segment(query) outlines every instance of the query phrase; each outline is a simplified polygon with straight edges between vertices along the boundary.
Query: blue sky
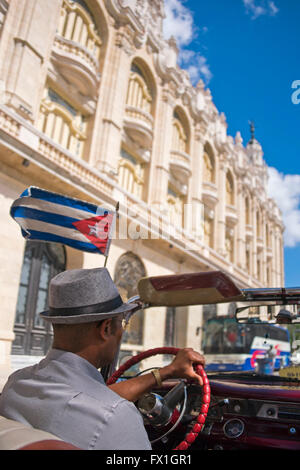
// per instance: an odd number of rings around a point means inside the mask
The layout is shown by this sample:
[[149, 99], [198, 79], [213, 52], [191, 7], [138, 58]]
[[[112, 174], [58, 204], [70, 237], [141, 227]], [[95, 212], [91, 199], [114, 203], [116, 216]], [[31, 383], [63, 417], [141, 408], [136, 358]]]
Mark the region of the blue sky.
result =
[[214, 103], [219, 111], [225, 113], [228, 125], [228, 134], [234, 136], [240, 131], [246, 145], [250, 137], [249, 121], [254, 120], [256, 127], [256, 137], [263, 147], [264, 158], [269, 168], [269, 195], [275, 198], [282, 211], [285, 225], [285, 286], [300, 286], [300, 209], [300, 16], [300, 0], [294, 0], [179, 0], [165, 0], [166, 19], [164, 23], [164, 33], [166, 38], [174, 36], [180, 49], [179, 62], [181, 66], [189, 71], [192, 83], [196, 85], [200, 77], [211, 91]]

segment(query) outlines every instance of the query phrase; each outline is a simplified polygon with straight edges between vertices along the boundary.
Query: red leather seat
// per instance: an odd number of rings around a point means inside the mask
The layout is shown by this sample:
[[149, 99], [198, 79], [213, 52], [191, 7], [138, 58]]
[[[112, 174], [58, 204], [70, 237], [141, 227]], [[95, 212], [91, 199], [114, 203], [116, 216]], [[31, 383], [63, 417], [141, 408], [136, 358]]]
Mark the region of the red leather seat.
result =
[[47, 432], [33, 428], [33, 427], [0, 416], [0, 450], [81, 450], [69, 443], [65, 442], [53, 435]]
[[20, 448], [17, 450], [80, 450], [80, 449], [66, 442], [57, 440], [42, 440], [30, 444]]

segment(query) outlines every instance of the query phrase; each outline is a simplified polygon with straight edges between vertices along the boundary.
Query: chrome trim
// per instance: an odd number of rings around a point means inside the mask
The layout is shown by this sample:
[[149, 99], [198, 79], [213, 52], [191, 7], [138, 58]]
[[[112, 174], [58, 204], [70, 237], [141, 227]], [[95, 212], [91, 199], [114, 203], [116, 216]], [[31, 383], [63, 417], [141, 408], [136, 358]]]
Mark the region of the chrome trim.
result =
[[296, 301], [300, 302], [300, 287], [295, 287], [293, 288], [273, 288], [251, 289], [242, 289], [242, 294], [243, 292], [244, 299], [238, 302], [257, 301], [280, 301], [286, 303], [295, 303]]

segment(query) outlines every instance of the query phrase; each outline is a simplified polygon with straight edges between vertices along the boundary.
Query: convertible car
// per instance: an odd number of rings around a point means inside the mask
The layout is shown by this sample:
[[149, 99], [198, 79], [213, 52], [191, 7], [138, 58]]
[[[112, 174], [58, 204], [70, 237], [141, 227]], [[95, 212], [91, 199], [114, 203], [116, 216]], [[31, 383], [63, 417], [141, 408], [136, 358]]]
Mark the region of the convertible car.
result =
[[[181, 379], [163, 382], [162, 386], [143, 396], [135, 405], [141, 412], [154, 452], [194, 450], [248, 450], [271, 449], [300, 450], [300, 375], [298, 366], [292, 364], [290, 347], [291, 337], [300, 320], [300, 288], [256, 289], [240, 290], [227, 275], [218, 271], [203, 273], [192, 273], [144, 278], [139, 281], [138, 290], [139, 295], [131, 299], [145, 309], [160, 306], [174, 307], [178, 306], [225, 303], [233, 305], [230, 315], [225, 318], [211, 318], [204, 328], [204, 353], [208, 361], [205, 370], [200, 366], [196, 367], [196, 372], [202, 376], [203, 388]], [[69, 445], [42, 431], [31, 429], [0, 417], [0, 449], [75, 449]], [[108, 385], [126, 378], [142, 373], [137, 366], [142, 361], [158, 354], [175, 356], [178, 349], [171, 347], [162, 347], [143, 352], [121, 364], [116, 370], [113, 364], [101, 371]]]
[[[207, 361], [210, 352], [222, 352], [227, 354], [214, 354], [214, 359], [219, 358], [219, 367], [211, 368], [213, 361], [207, 364], [207, 373], [200, 367], [196, 370], [203, 377], [203, 387], [180, 380], [163, 383], [162, 387], [140, 399], [137, 405], [143, 416], [154, 450], [189, 450], [271, 449], [300, 450], [300, 372], [298, 366], [293, 366], [290, 360], [291, 333], [300, 321], [300, 288], [256, 289], [240, 290], [223, 272], [195, 273], [141, 279], [139, 283], [139, 297], [131, 301], [142, 300], [144, 308], [159, 306], [177, 306], [222, 303], [229, 303], [235, 306], [230, 316], [226, 318], [228, 325], [223, 323], [219, 329], [218, 317], [209, 321], [215, 323], [214, 337], [211, 330], [204, 345], [204, 353]], [[158, 348], [143, 353], [126, 361], [116, 372], [107, 374], [108, 383], [125, 378], [128, 371], [140, 361], [157, 354], [176, 354], [176, 348]], [[219, 342], [213, 341], [218, 332]], [[230, 345], [225, 346], [225, 338]], [[224, 348], [220, 351], [220, 342]]]

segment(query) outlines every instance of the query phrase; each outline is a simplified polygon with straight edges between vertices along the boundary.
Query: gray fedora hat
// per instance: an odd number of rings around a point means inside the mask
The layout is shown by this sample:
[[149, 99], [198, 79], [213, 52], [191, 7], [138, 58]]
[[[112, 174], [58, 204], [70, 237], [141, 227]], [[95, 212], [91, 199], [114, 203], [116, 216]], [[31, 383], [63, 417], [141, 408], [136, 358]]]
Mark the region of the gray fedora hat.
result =
[[77, 269], [64, 271], [55, 276], [50, 282], [48, 300], [49, 310], [39, 313], [42, 318], [53, 323], [70, 324], [93, 322], [112, 317], [138, 309], [138, 304], [134, 303], [124, 303], [107, 269], [105, 268], [96, 268], [94, 269]]

